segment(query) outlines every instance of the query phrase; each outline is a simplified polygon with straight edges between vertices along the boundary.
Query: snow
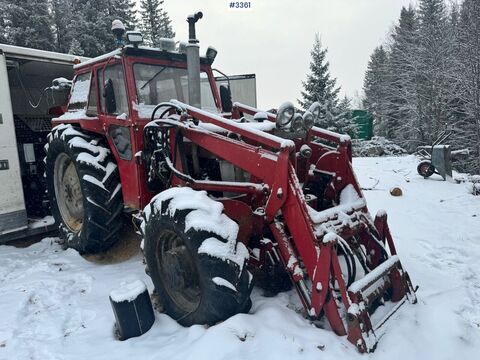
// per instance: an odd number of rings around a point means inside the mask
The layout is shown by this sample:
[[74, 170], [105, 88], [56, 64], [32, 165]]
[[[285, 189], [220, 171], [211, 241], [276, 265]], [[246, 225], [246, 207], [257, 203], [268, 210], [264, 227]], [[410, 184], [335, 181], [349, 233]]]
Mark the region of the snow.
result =
[[210, 117], [218, 122], [226, 125], [231, 128], [241, 130], [245, 130], [252, 135], [260, 136], [269, 140], [276, 143], [279, 148], [294, 148], [295, 144], [292, 140], [285, 139], [263, 131], [263, 130], [252, 127], [250, 123], [238, 123], [232, 120], [227, 119], [215, 114], [210, 113], [206, 111], [199, 109], [183, 103], [176, 100], [171, 100], [172, 103], [187, 110], [195, 111], [204, 116]]
[[[135, 111], [136, 109], [139, 118], [144, 119], [151, 119], [152, 114], [157, 105], [147, 105], [143, 103], [138, 104], [134, 102], [132, 102], [132, 106]], [[158, 110], [156, 114], [160, 115], [162, 110]]]
[[136, 280], [129, 282], [123, 282], [118, 288], [111, 291], [110, 293], [110, 297], [113, 301], [117, 303], [126, 301], [129, 302], [134, 301], [138, 296], [144, 292], [147, 288], [144, 282], [140, 280]]
[[237, 264], [242, 271], [245, 262], [248, 258], [248, 250], [242, 243], [238, 243], [235, 251], [235, 244], [229, 243], [225, 243], [215, 238], [209, 238], [204, 240], [198, 250], [198, 254], [206, 254], [213, 257], [219, 258], [223, 260], [227, 260]]
[[[121, 263], [99, 264], [88, 260], [72, 250], [64, 250], [51, 237], [25, 248], [2, 245], [0, 249], [0, 359], [40, 359], [44, 360], [123, 359], [242, 359], [371, 360], [429, 359], [442, 360], [478, 358], [480, 351], [480, 197], [469, 194], [464, 184], [453, 184], [443, 181], [437, 174], [425, 180], [416, 173], [417, 158], [411, 156], [405, 157], [353, 158], [353, 164], [362, 188], [370, 188], [379, 180], [374, 189], [363, 191], [373, 215], [380, 209], [387, 209], [389, 223], [403, 268], [408, 271], [414, 285], [419, 285], [417, 305], [406, 303], [381, 327], [386, 330], [373, 354], [362, 355], [343, 337], [339, 337], [327, 329], [316, 328], [297, 311], [301, 308], [296, 293], [292, 291], [272, 297], [264, 297], [259, 289], [254, 288], [252, 296], [253, 306], [248, 314], [238, 314], [210, 328], [199, 325], [184, 328], [166, 315], [156, 312], [156, 321], [147, 334], [121, 342], [115, 339], [113, 328], [115, 321], [108, 295], [122, 281], [130, 282], [139, 279], [145, 282], [150, 292], [154, 290], [151, 280], [145, 273], [140, 252]], [[387, 190], [394, 186], [400, 186], [404, 191], [403, 197], [392, 197]]]
[[212, 278], [212, 281], [219, 286], [223, 286], [228, 288], [236, 292], [237, 292], [237, 290], [235, 286], [228, 281], [220, 277], [216, 277]]
[[36, 219], [30, 222], [29, 221], [28, 228], [31, 229], [35, 229], [45, 227], [47, 227], [54, 224], [55, 222], [53, 216], [46, 216], [40, 219]]
[[83, 80], [81, 80], [77, 79], [74, 84], [69, 102], [69, 104], [83, 103], [87, 103], [88, 99], [89, 92], [90, 86], [90, 78]]
[[119, 55], [121, 55], [122, 51], [121, 49], [115, 49], [115, 50], [97, 57], [89, 59], [85, 61], [78, 64], [74, 65], [74, 69], [78, 69], [87, 65], [93, 64], [99, 62], [100, 60], [104, 60], [110, 58], [120, 58]]
[[80, 109], [78, 110], [70, 110], [65, 113], [62, 115], [51, 120], [55, 121], [78, 120], [98, 120], [98, 118], [96, 117], [88, 116], [85, 109]]

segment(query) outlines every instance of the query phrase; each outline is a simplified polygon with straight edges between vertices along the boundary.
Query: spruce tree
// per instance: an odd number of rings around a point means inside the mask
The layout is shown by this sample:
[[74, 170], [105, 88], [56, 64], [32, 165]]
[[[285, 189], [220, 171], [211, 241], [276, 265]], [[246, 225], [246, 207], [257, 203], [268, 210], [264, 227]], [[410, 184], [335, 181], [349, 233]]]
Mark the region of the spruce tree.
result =
[[365, 94], [364, 102], [363, 104], [365, 109], [371, 113], [374, 119], [374, 126], [376, 134], [382, 136], [388, 136], [389, 127], [388, 118], [388, 101], [387, 97], [388, 91], [387, 87], [388, 83], [387, 70], [388, 60], [388, 56], [383, 46], [379, 46], [374, 51], [370, 59], [365, 76], [363, 89]]
[[8, 20], [7, 20], [5, 15], [7, 14], [7, 5], [5, 1], [6, 0], [0, 0], [0, 14], [2, 14], [2, 16], [0, 16], [0, 43], [8, 44], [9, 42], [6, 37]]
[[318, 102], [322, 105], [321, 110], [319, 126], [331, 127], [333, 123], [338, 103], [338, 94], [340, 90], [336, 85], [336, 79], [331, 77], [329, 70], [329, 63], [326, 58], [327, 53], [327, 49], [323, 48], [319, 35], [316, 33], [314, 44], [311, 53], [310, 72], [307, 76], [306, 81], [302, 82], [303, 91], [301, 91], [302, 99], [297, 100], [304, 110], [307, 110], [313, 102]]
[[109, 18], [110, 22], [116, 19], [118, 19], [122, 21], [127, 31], [136, 29], [138, 21], [137, 20], [137, 12], [135, 8], [136, 5], [135, 0], [109, 0], [108, 6]]
[[52, 23], [49, 8], [49, 0], [23, 1], [5, 0], [5, 11], [2, 15], [4, 23], [8, 23], [5, 33], [8, 42], [14, 45], [34, 48], [44, 50], [54, 50], [54, 39], [52, 29]]
[[[84, 56], [93, 57], [103, 54], [114, 49], [116, 47], [114, 38], [111, 32], [111, 22], [109, 16], [108, 3], [104, 0], [75, 0], [72, 7], [75, 15], [75, 21], [72, 21], [69, 30], [73, 38], [77, 40], [80, 46], [75, 46], [76, 49], [80, 49], [84, 52]], [[71, 44], [68, 50], [72, 50]]]
[[452, 34], [448, 22], [448, 13], [444, 0], [420, 0], [418, 13], [419, 21], [419, 43], [417, 59], [418, 74], [417, 87], [418, 114], [419, 118], [418, 125], [418, 135], [417, 139], [420, 144], [431, 144], [447, 123], [451, 122], [450, 95], [448, 90], [452, 82], [452, 71], [454, 67]]
[[140, 0], [141, 28], [144, 36], [144, 40], [147, 45], [155, 47], [159, 45], [160, 38], [173, 38], [175, 34], [172, 29], [171, 21], [167, 13], [163, 8], [164, 0]]
[[[73, 21], [73, 11], [72, 0], [51, 0], [51, 13], [55, 38], [55, 49], [59, 52], [66, 53], [70, 51], [73, 35], [71, 29], [71, 25]], [[77, 42], [77, 43], [79, 47], [78, 40]]]
[[417, 144], [411, 140], [416, 138], [416, 130], [419, 126], [419, 121], [417, 103], [417, 90], [415, 82], [418, 76], [417, 67], [418, 37], [418, 22], [414, 7], [410, 6], [407, 8], [402, 8], [398, 25], [394, 27], [390, 40], [390, 51], [387, 64], [385, 80], [385, 94], [388, 106], [388, 111], [385, 115], [388, 119], [388, 128], [385, 135], [407, 148], [413, 149]]
[[339, 133], [347, 134], [354, 139], [357, 135], [358, 131], [357, 126], [355, 122], [355, 118], [353, 117], [352, 112], [351, 99], [350, 100], [346, 95], [340, 102], [337, 108], [337, 115], [335, 121], [335, 131]]
[[462, 163], [463, 167], [461, 170], [471, 172], [476, 174], [480, 174], [480, 3], [476, 0], [465, 0], [461, 7], [459, 21], [459, 30], [458, 39], [459, 45], [458, 64], [456, 76], [456, 81], [458, 85], [458, 99], [462, 102], [463, 114], [462, 119], [457, 123], [455, 137], [460, 148], [469, 148], [470, 154], [468, 158]]

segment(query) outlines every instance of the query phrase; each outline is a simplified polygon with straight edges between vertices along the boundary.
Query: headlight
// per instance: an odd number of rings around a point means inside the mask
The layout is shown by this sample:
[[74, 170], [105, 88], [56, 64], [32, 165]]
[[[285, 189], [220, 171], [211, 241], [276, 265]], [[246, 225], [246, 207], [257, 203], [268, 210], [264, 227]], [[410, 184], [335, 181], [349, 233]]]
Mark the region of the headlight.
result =
[[295, 112], [294, 105], [290, 102], [285, 102], [279, 107], [276, 119], [276, 124], [278, 128], [283, 128], [287, 126], [292, 120]]
[[319, 121], [321, 109], [321, 105], [317, 102], [313, 102], [315, 103], [312, 103], [308, 110], [313, 116], [314, 123], [316, 123]]
[[315, 122], [314, 116], [310, 111], [306, 111], [303, 115], [303, 123], [304, 129], [308, 131], [308, 130], [312, 128]]
[[301, 114], [296, 113], [291, 122], [290, 129], [291, 132], [297, 132], [302, 130], [304, 126], [304, 123], [303, 118]]

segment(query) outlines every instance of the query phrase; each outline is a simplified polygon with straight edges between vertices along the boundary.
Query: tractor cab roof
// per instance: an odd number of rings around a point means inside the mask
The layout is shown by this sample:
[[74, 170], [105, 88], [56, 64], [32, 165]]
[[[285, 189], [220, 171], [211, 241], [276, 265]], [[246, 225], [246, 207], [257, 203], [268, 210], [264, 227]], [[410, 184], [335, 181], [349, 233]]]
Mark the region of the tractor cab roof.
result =
[[[74, 69], [79, 69], [98, 63], [102, 62], [109, 58], [114, 57], [119, 58], [124, 56], [149, 58], [173, 61], [186, 63], [187, 59], [186, 52], [181, 49], [177, 50], [167, 50], [159, 48], [153, 48], [141, 46], [137, 47], [131, 45], [127, 45], [122, 48], [115, 49], [111, 52], [104, 54], [80, 63], [74, 66]], [[200, 65], [210, 65], [213, 63], [213, 59], [205, 57], [200, 57]]]

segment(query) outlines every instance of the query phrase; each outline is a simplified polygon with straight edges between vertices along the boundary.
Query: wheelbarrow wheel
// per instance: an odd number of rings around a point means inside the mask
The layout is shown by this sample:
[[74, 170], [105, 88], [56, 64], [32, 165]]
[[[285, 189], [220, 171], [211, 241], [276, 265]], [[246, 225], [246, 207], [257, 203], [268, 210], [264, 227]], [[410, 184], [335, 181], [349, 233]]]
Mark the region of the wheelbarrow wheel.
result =
[[435, 168], [430, 161], [426, 160], [421, 162], [420, 162], [417, 167], [417, 171], [419, 175], [424, 176], [422, 177], [427, 178], [431, 176], [435, 173]]

